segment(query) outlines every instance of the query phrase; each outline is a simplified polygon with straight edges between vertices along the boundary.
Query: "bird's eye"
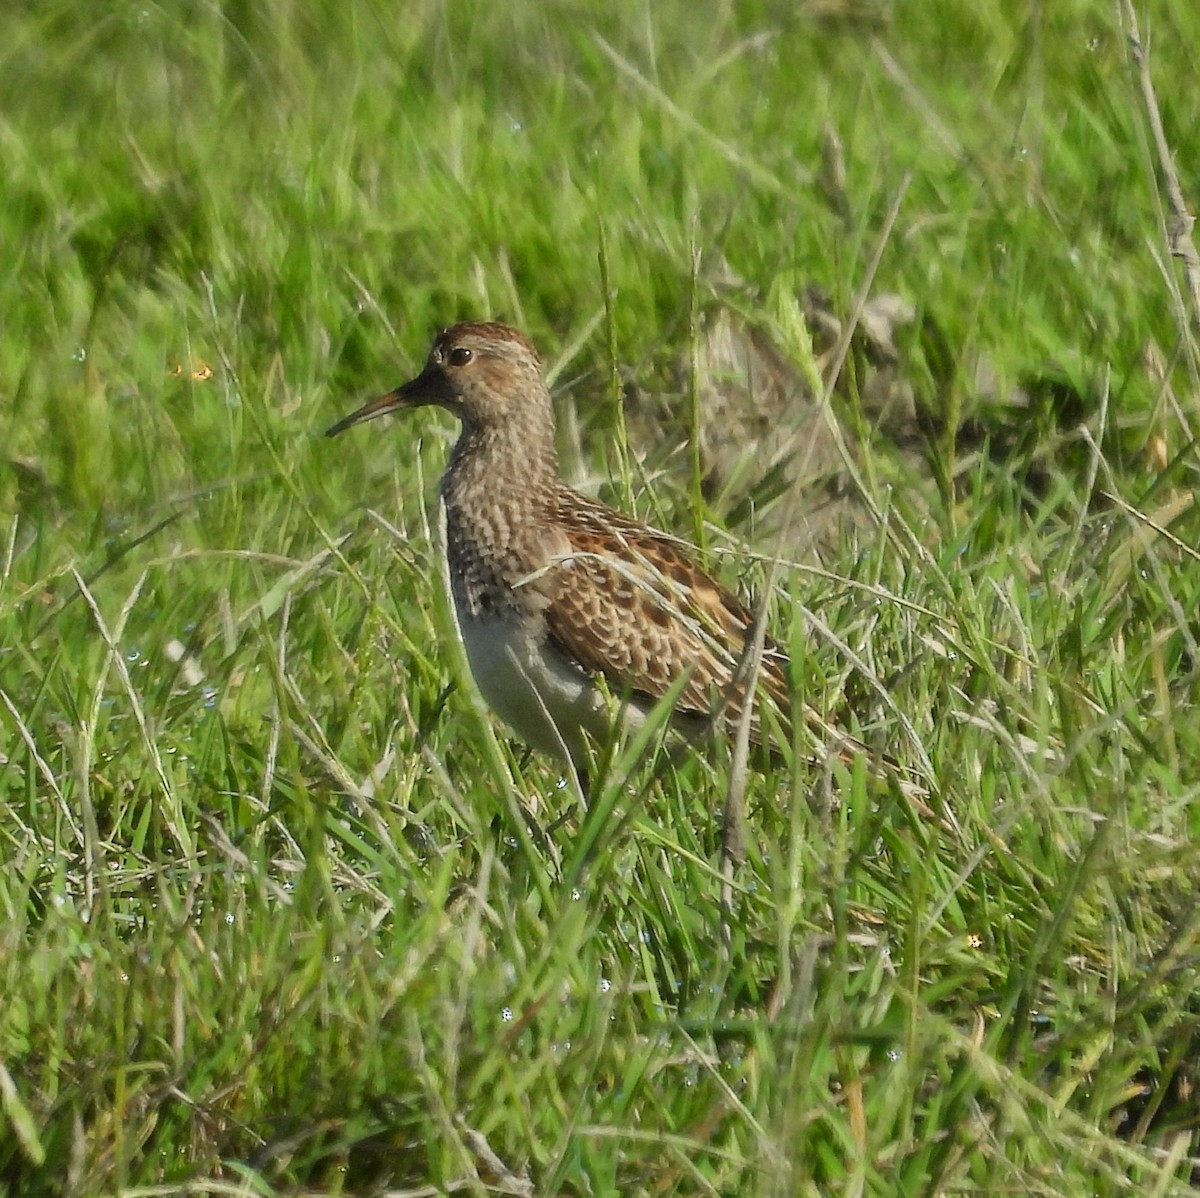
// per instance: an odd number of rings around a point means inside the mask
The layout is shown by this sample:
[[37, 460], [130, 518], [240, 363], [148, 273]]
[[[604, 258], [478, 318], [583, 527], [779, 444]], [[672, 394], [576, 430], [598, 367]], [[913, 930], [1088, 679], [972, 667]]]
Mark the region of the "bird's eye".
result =
[[464, 366], [470, 362], [473, 356], [472, 351], [464, 347], [456, 347], [449, 352], [448, 359], [450, 365], [457, 367]]

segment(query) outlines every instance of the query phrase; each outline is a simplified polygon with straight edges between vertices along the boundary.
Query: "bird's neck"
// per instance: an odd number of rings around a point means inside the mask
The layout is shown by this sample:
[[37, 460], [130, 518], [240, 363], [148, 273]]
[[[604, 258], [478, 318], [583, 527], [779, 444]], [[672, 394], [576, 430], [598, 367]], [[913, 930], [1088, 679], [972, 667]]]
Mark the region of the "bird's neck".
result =
[[558, 471], [552, 427], [540, 429], [510, 424], [498, 426], [466, 423], [452, 451], [442, 485], [443, 498], [450, 518], [471, 523], [474, 516], [502, 508], [520, 520], [531, 516], [558, 484]]

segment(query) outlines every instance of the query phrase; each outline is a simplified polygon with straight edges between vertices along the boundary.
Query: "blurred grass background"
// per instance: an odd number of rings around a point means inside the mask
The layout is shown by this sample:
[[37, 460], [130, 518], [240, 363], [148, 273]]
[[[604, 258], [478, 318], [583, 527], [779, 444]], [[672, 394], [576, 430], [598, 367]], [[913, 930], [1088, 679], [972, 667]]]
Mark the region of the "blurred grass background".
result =
[[[1087, 0], [981, 6], [945, 2], [662, 3], [114, 3], [93, 8], [47, 0], [0, 11], [0, 1032], [0, 1187], [9, 1193], [1182, 1194], [1197, 1190], [1197, 636], [1197, 313], [1167, 243], [1169, 217], [1122, 6]], [[461, 317], [505, 318], [535, 339], [555, 373], [569, 476], [684, 534], [775, 553], [772, 513], [790, 513], [787, 487], [728, 497], [688, 446], [693, 434], [740, 446], [745, 430], [706, 405], [695, 367], [722, 313], [768, 342], [799, 379], [821, 369], [806, 293], [845, 325], [864, 280], [908, 310], [892, 331], [900, 427], [878, 419], [865, 399], [870, 353], [853, 351], [833, 405], [877, 511], [789, 569], [773, 610], [811, 703], [853, 718], [928, 783], [933, 819], [859, 770], [833, 777], [799, 757], [749, 780], [750, 850], [723, 915], [718, 864], [727, 756], [615, 755], [599, 802], [539, 844], [527, 832], [570, 809], [553, 767], [509, 744], [464, 685], [431, 532], [450, 422], [427, 414], [328, 443], [323, 427], [416, 369], [436, 328]], [[1165, 0], [1137, 10], [1167, 138], [1189, 203], [1198, 187], [1195, 7]]]

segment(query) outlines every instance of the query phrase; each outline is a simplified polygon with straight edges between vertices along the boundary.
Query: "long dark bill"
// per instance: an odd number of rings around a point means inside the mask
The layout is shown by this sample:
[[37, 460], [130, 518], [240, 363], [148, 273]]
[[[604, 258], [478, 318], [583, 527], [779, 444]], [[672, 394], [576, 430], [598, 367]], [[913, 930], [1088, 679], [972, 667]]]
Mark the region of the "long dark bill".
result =
[[405, 394], [406, 388], [401, 387], [368, 402], [358, 409], [329, 427], [325, 432], [325, 437], [334, 437], [350, 427], [386, 414], [406, 405], [409, 397]]
[[438, 372], [427, 367], [420, 375], [388, 393], [369, 401], [351, 414], [329, 427], [325, 432], [325, 437], [334, 437], [350, 427], [400, 409], [437, 401], [439, 393], [438, 385], [441, 381]]

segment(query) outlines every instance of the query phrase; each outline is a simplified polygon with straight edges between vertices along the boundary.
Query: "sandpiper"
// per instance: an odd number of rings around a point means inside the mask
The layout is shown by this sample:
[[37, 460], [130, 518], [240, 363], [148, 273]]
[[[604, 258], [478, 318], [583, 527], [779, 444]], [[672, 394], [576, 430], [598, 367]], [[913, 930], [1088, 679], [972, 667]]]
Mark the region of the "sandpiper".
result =
[[[450, 587], [461, 636], [477, 687], [494, 711], [527, 743], [570, 764], [584, 777], [590, 740], [605, 743], [616, 716], [634, 722], [676, 687], [675, 720], [698, 730], [708, 721], [732, 730], [744, 710], [748, 658], [755, 626], [752, 611], [697, 564], [691, 546], [569, 488], [558, 475], [553, 407], [537, 351], [522, 333], [499, 323], [460, 323], [439, 333], [420, 375], [329, 427], [327, 437], [388, 412], [436, 404], [456, 415], [462, 427], [441, 483]], [[787, 655], [767, 636], [756, 668], [759, 689], [786, 727], [792, 708]], [[751, 713], [751, 739], [766, 739], [766, 724]]]

